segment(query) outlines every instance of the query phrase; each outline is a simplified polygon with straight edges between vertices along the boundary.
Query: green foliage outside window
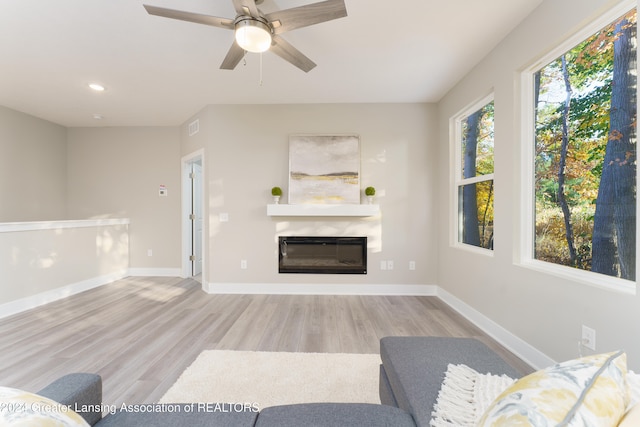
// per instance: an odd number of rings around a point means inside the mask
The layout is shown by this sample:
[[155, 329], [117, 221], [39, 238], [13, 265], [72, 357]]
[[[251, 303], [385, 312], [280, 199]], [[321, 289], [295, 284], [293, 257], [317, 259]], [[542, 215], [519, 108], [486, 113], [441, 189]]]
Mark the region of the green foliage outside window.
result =
[[461, 164], [458, 188], [458, 198], [460, 223], [458, 227], [459, 242], [493, 250], [494, 205], [493, 200], [494, 189], [493, 184], [494, 162], [494, 103], [492, 101], [460, 120], [460, 160]]
[[633, 10], [536, 72], [534, 89], [536, 112], [535, 147], [535, 258], [541, 260], [635, 281], [636, 202], [636, 11]]

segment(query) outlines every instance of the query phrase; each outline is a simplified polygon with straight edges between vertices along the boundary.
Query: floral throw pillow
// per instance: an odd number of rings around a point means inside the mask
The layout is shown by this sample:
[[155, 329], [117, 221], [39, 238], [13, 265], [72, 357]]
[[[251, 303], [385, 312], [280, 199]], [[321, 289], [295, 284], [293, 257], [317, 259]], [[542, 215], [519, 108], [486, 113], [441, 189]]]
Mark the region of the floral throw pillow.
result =
[[79, 415], [68, 407], [52, 400], [35, 394], [12, 388], [0, 387], [0, 425], [6, 426], [71, 427], [89, 427], [89, 424]]
[[624, 414], [628, 399], [625, 377], [627, 370], [625, 352], [609, 353], [585, 357], [561, 363], [529, 375], [519, 380], [497, 397], [481, 418], [478, 425], [484, 427], [517, 426], [521, 427], [570, 426], [587, 426], [591, 427], [606, 426], [616, 426]]

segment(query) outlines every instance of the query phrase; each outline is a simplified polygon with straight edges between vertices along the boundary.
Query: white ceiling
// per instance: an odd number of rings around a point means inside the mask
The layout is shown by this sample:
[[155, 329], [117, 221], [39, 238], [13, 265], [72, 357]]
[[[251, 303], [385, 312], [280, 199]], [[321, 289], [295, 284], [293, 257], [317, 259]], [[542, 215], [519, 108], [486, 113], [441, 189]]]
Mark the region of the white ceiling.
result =
[[[262, 85], [260, 81], [260, 54], [250, 54], [232, 71], [218, 69], [233, 39], [233, 31], [148, 15], [142, 5], [146, 4], [230, 18], [235, 16], [231, 0], [1, 0], [0, 5], [0, 104], [65, 126], [134, 126], [179, 125], [208, 104], [373, 103], [436, 102], [543, 0], [345, 0], [348, 17], [284, 33], [283, 37], [319, 65], [306, 74], [270, 52], [262, 54]], [[315, 0], [265, 0], [260, 7], [265, 13], [311, 3]], [[100, 82], [108, 89], [102, 93], [94, 93], [86, 87], [91, 82]], [[93, 119], [94, 113], [104, 117], [100, 120]]]

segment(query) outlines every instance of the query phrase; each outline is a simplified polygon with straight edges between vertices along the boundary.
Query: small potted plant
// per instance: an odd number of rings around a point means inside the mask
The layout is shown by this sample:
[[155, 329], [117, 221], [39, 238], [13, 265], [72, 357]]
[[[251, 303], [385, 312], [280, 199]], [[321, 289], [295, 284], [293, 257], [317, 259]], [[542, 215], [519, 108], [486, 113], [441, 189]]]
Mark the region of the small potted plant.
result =
[[271, 189], [271, 193], [275, 204], [279, 204], [280, 197], [282, 196], [282, 190], [280, 187], [276, 186]]
[[370, 186], [368, 187], [366, 187], [364, 192], [367, 197], [369, 205], [373, 203], [373, 199], [375, 195], [376, 191], [374, 187]]

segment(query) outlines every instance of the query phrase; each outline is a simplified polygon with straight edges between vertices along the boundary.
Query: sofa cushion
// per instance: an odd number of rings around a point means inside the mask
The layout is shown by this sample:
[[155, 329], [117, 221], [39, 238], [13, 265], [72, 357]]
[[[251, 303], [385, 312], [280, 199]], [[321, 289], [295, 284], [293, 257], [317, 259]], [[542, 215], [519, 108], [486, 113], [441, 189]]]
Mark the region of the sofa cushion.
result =
[[157, 409], [156, 404], [144, 405], [134, 405], [106, 416], [95, 427], [164, 427], [168, 426], [177, 427], [253, 427], [258, 414], [251, 409], [247, 410], [237, 411], [227, 404], [190, 404], [180, 403], [178, 404], [164, 404], [167, 409], [163, 411]]
[[385, 373], [399, 408], [412, 414], [417, 425], [423, 427], [428, 427], [441, 384], [449, 364], [463, 364], [483, 374], [506, 375], [513, 378], [520, 378], [522, 375], [482, 342], [472, 338], [432, 337], [383, 337], [380, 342], [380, 353]]
[[15, 425], [48, 427], [89, 427], [89, 424], [79, 415], [67, 406], [55, 401], [39, 395], [17, 389], [5, 387], [0, 387], [0, 425]]
[[298, 427], [302, 426], [317, 427], [345, 427], [416, 427], [413, 418], [407, 413], [399, 409], [384, 405], [360, 403], [306, 403], [268, 407], [262, 410], [257, 420], [256, 427]]
[[617, 426], [625, 411], [628, 400], [628, 394], [625, 378], [627, 371], [625, 353], [619, 352], [585, 357], [561, 363], [529, 375], [519, 380], [500, 395], [496, 399], [477, 424], [484, 427], [519, 426], [565, 425], [597, 427]]

